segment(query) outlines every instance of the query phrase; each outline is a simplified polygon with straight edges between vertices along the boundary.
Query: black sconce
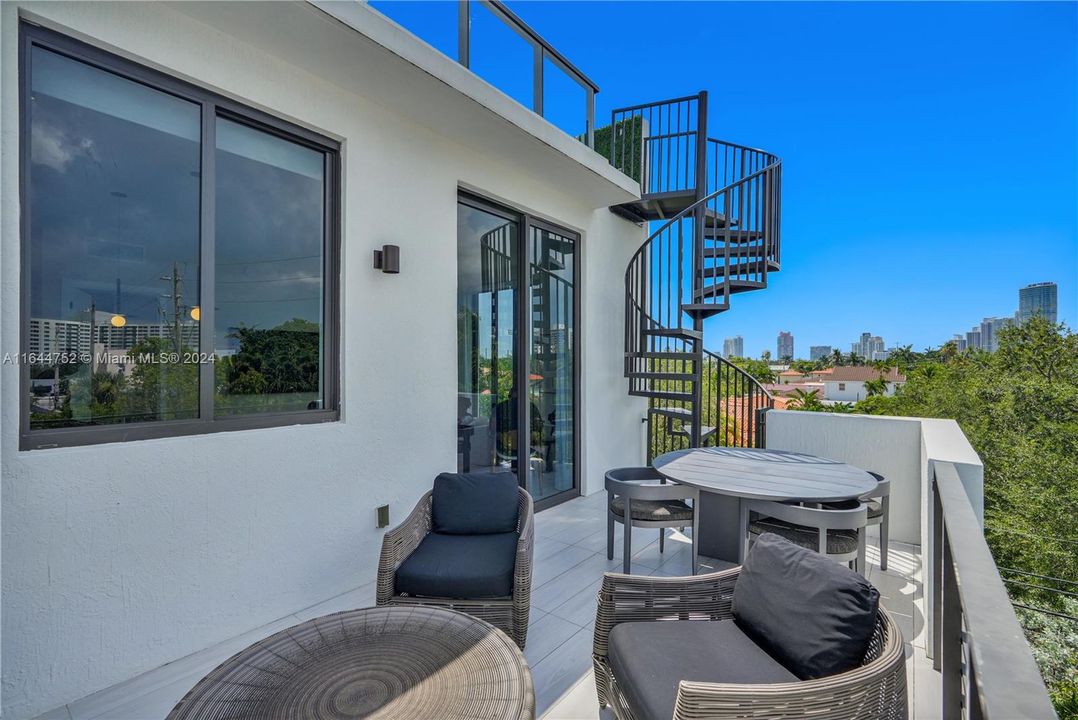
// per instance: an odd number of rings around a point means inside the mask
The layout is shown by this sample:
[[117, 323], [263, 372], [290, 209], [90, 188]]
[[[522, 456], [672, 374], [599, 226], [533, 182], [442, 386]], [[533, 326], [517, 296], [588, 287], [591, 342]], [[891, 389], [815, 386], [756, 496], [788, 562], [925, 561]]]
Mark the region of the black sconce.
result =
[[383, 273], [392, 274], [398, 274], [400, 271], [400, 250], [399, 246], [393, 245], [384, 245], [382, 249], [374, 251], [374, 261], [373, 265], [375, 269], [381, 269]]

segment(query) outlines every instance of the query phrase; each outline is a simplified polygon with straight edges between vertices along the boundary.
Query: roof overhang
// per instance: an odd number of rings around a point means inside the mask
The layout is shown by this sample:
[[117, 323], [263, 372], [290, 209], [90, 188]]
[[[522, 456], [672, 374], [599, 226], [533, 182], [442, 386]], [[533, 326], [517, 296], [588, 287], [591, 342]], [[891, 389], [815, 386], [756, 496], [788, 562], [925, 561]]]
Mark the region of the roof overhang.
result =
[[307, 2], [174, 2], [171, 7], [257, 48], [270, 43], [275, 56], [380, 105], [452, 141], [511, 162], [523, 172], [556, 184], [561, 190], [597, 209], [639, 199], [639, 184], [610, 166], [606, 159], [363, 2], [351, 0], [311, 0]]

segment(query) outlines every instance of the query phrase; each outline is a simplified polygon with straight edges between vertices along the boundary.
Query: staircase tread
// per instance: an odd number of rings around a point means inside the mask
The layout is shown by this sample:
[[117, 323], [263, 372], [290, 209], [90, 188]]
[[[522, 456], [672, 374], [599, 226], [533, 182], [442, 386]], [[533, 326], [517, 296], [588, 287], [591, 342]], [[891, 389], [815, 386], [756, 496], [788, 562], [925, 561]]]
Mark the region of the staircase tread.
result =
[[692, 416], [692, 411], [686, 408], [674, 407], [661, 407], [657, 408], [650, 408], [648, 412], [680, 418]]
[[641, 331], [646, 335], [662, 337], [680, 337], [698, 340], [702, 339], [702, 332], [683, 328], [652, 328]]

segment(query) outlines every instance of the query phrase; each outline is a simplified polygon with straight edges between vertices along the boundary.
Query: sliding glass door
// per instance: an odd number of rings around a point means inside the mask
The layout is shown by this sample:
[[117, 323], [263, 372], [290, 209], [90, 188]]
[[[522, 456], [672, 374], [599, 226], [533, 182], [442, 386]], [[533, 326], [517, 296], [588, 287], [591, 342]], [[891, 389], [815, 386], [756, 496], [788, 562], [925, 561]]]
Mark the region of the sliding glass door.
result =
[[457, 450], [459, 472], [513, 472], [542, 508], [577, 494], [577, 398], [575, 336], [577, 299], [575, 295], [577, 235], [467, 195], [461, 197], [458, 212], [457, 264], [458, 281], [457, 320]]
[[529, 464], [528, 489], [536, 499], [552, 497], [575, 489], [575, 418], [576, 396], [574, 379], [575, 321], [575, 291], [576, 243], [575, 236], [536, 224], [533, 220], [529, 225], [529, 307], [531, 319], [528, 395], [539, 424], [539, 431], [532, 427], [540, 445], [537, 461]]

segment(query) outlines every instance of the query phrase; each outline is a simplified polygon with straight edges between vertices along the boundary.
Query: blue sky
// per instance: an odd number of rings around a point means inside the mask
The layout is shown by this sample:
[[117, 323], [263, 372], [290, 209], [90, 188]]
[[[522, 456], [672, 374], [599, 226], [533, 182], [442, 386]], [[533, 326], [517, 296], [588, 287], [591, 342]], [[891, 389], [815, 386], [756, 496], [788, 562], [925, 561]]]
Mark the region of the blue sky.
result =
[[[935, 346], [987, 316], [1012, 314], [1020, 285], [1049, 280], [1059, 283], [1059, 320], [1078, 327], [1078, 3], [841, 3], [509, 2], [512, 8], [600, 86], [596, 114], [602, 124], [612, 108], [709, 90], [711, 136], [772, 150], [784, 158], [783, 271], [771, 277], [768, 290], [734, 296], [732, 310], [707, 321], [707, 346], [721, 350], [723, 336], [742, 334], [747, 355], [772, 350], [779, 330], [793, 331], [797, 356], [807, 356], [809, 344], [833, 344], [845, 350], [863, 330], [882, 335], [889, 345]], [[526, 104], [531, 94], [531, 57], [525, 44], [473, 2], [473, 69]], [[456, 2], [373, 3], [377, 7], [435, 46], [456, 56]], [[547, 106], [552, 119], [570, 132], [578, 130], [580, 99], [568, 81], [549, 80]]]

